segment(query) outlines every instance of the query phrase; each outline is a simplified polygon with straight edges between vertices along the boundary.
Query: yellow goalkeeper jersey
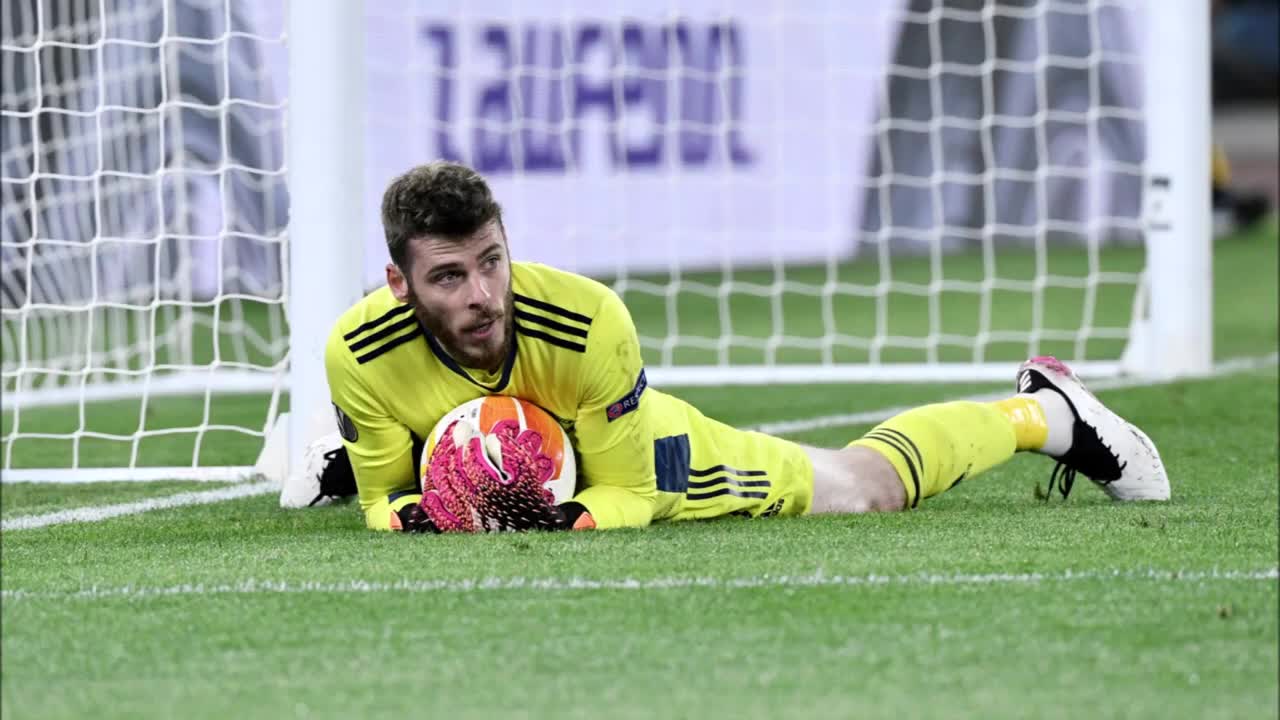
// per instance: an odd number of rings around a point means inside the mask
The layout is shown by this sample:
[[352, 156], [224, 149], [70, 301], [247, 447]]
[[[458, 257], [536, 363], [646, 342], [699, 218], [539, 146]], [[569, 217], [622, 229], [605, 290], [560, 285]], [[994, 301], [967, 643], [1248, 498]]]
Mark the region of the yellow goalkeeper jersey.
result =
[[498, 372], [489, 373], [459, 366], [417, 321], [409, 305], [398, 302], [386, 287], [367, 295], [338, 319], [326, 345], [327, 378], [340, 429], [353, 467], [367, 526], [380, 530], [399, 526], [393, 511], [419, 499], [420, 486], [414, 461], [415, 443], [422, 443], [439, 419], [463, 402], [489, 394], [515, 396], [533, 402], [554, 415], [568, 431], [578, 457], [579, 489], [575, 499], [586, 507], [600, 528], [646, 525], [654, 520], [705, 517], [727, 514], [793, 514], [808, 510], [813, 474], [802, 450], [792, 443], [734, 429], [707, 419], [686, 403], [647, 388], [636, 330], [627, 308], [611, 289], [591, 279], [538, 264], [512, 262], [515, 334], [510, 354]]

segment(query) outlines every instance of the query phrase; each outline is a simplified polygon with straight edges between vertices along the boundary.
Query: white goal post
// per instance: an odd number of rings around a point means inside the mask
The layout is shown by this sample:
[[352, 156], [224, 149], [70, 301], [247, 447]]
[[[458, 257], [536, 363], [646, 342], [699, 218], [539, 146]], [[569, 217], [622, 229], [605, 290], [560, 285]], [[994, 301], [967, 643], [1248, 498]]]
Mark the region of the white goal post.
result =
[[774, 0], [561, 1], [547, 10], [502, 0], [20, 0], [6, 4], [0, 83], [3, 148], [3, 481], [75, 481], [153, 479], [240, 480], [263, 470], [220, 450], [232, 443], [272, 447], [275, 475], [297, 462], [318, 418], [328, 412], [322, 346], [333, 320], [375, 282], [383, 262], [375, 202], [390, 174], [439, 157], [457, 158], [486, 172], [503, 204], [514, 255], [589, 273], [612, 285], [634, 309], [653, 384], [666, 385], [1009, 381], [1017, 353], [1065, 353], [1082, 375], [1195, 376], [1212, 365], [1209, 8], [1199, 0], [868, 0], [858, 3]]

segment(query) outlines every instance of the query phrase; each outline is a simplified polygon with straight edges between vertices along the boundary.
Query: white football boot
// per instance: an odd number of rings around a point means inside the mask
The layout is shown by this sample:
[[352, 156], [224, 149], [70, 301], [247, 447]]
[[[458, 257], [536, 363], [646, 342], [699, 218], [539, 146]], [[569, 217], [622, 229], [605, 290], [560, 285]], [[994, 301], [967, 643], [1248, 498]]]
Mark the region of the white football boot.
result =
[[354, 475], [339, 433], [335, 431], [324, 435], [312, 441], [305, 450], [302, 472], [291, 474], [285, 479], [280, 500], [281, 507], [289, 508], [318, 507], [348, 500], [356, 494]]
[[1055, 392], [1063, 398], [1074, 417], [1070, 450], [1053, 458], [1059, 462], [1050, 479], [1050, 493], [1060, 477], [1059, 491], [1065, 499], [1069, 493], [1077, 473], [1084, 475], [1100, 486], [1114, 500], [1169, 500], [1170, 484], [1161, 459], [1153, 443], [1142, 431], [1103, 405], [1065, 364], [1053, 357], [1041, 355], [1024, 362], [1017, 372], [1016, 387], [1018, 393]]

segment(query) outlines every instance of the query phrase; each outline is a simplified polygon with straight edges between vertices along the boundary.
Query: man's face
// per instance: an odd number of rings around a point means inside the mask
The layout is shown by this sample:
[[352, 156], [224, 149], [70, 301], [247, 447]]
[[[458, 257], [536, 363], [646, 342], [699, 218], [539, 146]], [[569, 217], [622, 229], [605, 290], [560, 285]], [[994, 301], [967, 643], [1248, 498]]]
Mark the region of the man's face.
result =
[[497, 220], [488, 223], [469, 236], [461, 239], [427, 236], [411, 240], [409, 244], [409, 275], [405, 276], [393, 263], [387, 266], [388, 283], [397, 299], [413, 304], [416, 315], [449, 355], [463, 366], [493, 372], [501, 367], [507, 355], [513, 327], [511, 273], [504, 232]]

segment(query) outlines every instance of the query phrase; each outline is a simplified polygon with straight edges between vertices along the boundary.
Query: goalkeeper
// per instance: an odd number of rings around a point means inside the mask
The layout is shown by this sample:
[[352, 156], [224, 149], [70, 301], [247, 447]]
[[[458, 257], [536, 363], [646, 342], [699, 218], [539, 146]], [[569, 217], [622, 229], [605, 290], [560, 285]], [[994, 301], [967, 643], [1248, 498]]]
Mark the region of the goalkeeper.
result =
[[[1170, 486], [1155, 447], [1143, 433], [1102, 405], [1064, 365], [1051, 358], [1033, 358], [1018, 369], [1015, 394], [998, 402], [953, 402], [923, 406], [893, 417], [842, 449], [815, 448], [718, 423], [683, 401], [647, 386], [636, 329], [619, 296], [597, 281], [542, 265], [511, 261], [500, 208], [483, 178], [464, 165], [437, 162], [414, 168], [389, 184], [380, 212], [392, 263], [386, 267], [387, 286], [369, 294], [339, 318], [325, 349], [327, 376], [343, 446], [327, 454], [324, 472], [310, 476], [302, 492], [318, 497], [357, 492], [367, 526], [378, 530], [437, 531], [450, 516], [442, 506], [491, 507], [503, 498], [422, 500], [417, 462], [423, 440], [441, 417], [461, 403], [490, 393], [521, 397], [551, 412], [568, 431], [579, 458], [578, 493], [559, 507], [524, 504], [503, 513], [521, 528], [639, 528], [654, 522], [735, 515], [761, 516], [907, 509], [1026, 450], [1058, 460], [1050, 482], [1065, 496], [1080, 472], [1118, 500], [1168, 499]], [[486, 462], [463, 449], [443, 460], [459, 467]], [[332, 481], [345, 476], [354, 480], [353, 489]], [[517, 464], [531, 459], [511, 454], [503, 460]]]

